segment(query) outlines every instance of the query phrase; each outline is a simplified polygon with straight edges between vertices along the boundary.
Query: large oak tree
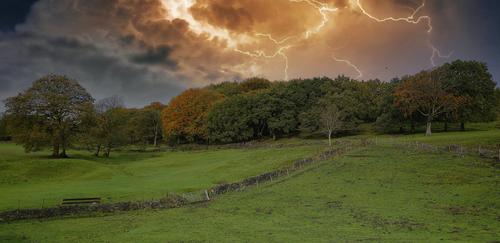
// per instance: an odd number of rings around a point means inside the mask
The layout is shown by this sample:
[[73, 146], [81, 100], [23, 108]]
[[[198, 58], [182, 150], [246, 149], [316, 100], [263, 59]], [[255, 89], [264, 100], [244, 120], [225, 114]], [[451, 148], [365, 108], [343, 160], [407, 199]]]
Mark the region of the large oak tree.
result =
[[441, 75], [440, 70], [435, 70], [431, 71], [423, 71], [415, 75], [407, 77], [399, 86], [395, 92], [396, 104], [408, 117], [416, 111], [426, 118], [426, 135], [429, 136], [432, 134], [432, 130], [431, 125], [434, 119], [440, 114], [451, 111], [457, 108], [466, 101], [464, 97], [456, 95], [447, 87], [446, 87]]
[[5, 101], [7, 110], [6, 113], [9, 119], [9, 132], [15, 141], [22, 144], [27, 152], [34, 151], [50, 145], [54, 157], [67, 157], [66, 150], [74, 135], [81, 132], [81, 126], [82, 120], [86, 113], [92, 110], [92, 105], [94, 100], [88, 92], [76, 81], [65, 76], [57, 75], [47, 75], [34, 82], [32, 87], [14, 97], [9, 98]]

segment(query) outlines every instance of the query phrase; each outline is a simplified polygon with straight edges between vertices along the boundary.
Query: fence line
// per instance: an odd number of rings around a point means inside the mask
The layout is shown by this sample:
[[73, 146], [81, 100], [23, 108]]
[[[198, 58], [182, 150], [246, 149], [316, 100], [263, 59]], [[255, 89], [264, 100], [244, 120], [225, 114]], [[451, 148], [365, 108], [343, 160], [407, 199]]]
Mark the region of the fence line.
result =
[[300, 171], [307, 167], [318, 162], [324, 161], [344, 154], [359, 146], [368, 146], [374, 144], [373, 140], [362, 139], [359, 145], [355, 144], [350, 141], [343, 141], [336, 143], [342, 147], [330, 149], [312, 157], [296, 160], [289, 166], [238, 181], [240, 182], [219, 185], [198, 191], [180, 194], [169, 194], [161, 199], [148, 201], [145, 200], [133, 202], [123, 202], [104, 204], [98, 204], [87, 206], [70, 206], [44, 207], [44, 201], [41, 208], [27, 209], [19, 209], [0, 213], [0, 222], [9, 222], [18, 220], [48, 218], [100, 213], [109, 213], [129, 211], [145, 209], [165, 209], [182, 207], [191, 204], [207, 202], [220, 195], [234, 191], [240, 191], [251, 186], [258, 186], [263, 183], [270, 182], [277, 179], [290, 176], [290, 174]]
[[416, 141], [410, 141], [399, 143], [393, 141], [393, 145], [396, 147], [404, 147], [427, 152], [438, 153], [442, 152], [451, 153], [458, 156], [462, 157], [469, 156], [478, 156], [478, 157], [500, 161], [500, 144], [494, 149], [489, 148], [483, 145], [478, 145], [474, 147], [476, 148], [467, 147], [457, 144], [451, 144], [442, 146], [429, 144]]

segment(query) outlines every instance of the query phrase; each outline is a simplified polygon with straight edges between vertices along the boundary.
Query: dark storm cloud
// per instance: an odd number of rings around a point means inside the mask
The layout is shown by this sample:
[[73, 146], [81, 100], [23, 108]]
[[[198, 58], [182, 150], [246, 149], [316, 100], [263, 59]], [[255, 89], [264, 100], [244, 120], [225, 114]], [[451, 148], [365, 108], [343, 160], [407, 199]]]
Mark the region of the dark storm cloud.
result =
[[[208, 40], [204, 37], [191, 34], [186, 22], [178, 19], [170, 21], [165, 18], [166, 12], [160, 0], [103, 0], [40, 0], [33, 7], [25, 23], [18, 25], [15, 33], [0, 33], [0, 99], [2, 100], [28, 87], [35, 80], [49, 73], [64, 74], [76, 79], [97, 98], [118, 94], [124, 97], [127, 104], [133, 106], [141, 106], [155, 100], [164, 102], [187, 87], [203, 85], [210, 81], [218, 81], [234, 77], [236, 73], [222, 73], [217, 71], [222, 60], [226, 60], [225, 53], [218, 50], [225, 44]], [[194, 73], [191, 68], [197, 65], [206, 66], [207, 70]], [[192, 46], [197, 46], [196, 52], [191, 50]], [[214, 79], [201, 80], [208, 76]]]
[[[154, 100], [166, 101], [185, 88], [204, 85], [210, 82], [239, 79], [254, 75], [264, 76], [271, 79], [283, 78], [285, 60], [280, 54], [273, 58], [253, 58], [234, 51], [231, 39], [243, 36], [246, 41], [237, 47], [250, 53], [265, 53], [272, 56], [278, 46], [267, 37], [256, 37], [255, 33], [267, 33], [278, 39], [294, 37], [285, 43], [294, 45], [285, 51], [288, 58], [290, 78], [307, 77], [322, 75], [335, 76], [339, 74], [356, 75], [352, 67], [343, 62], [333, 62], [332, 54], [339, 58], [349, 60], [359, 66], [365, 74], [363, 78], [389, 79], [395, 76], [411, 73], [430, 67], [431, 50], [427, 44], [429, 40], [444, 52], [456, 51], [452, 58], [473, 59], [487, 62], [496, 78], [500, 76], [499, 49], [500, 31], [498, 31], [500, 5], [497, 1], [439, 0], [428, 0], [420, 15], [428, 14], [433, 17], [434, 29], [431, 36], [427, 35], [425, 23], [414, 25], [402, 22], [391, 22], [379, 23], [363, 15], [349, 0], [324, 0], [320, 1], [338, 7], [339, 11], [325, 13], [329, 20], [320, 32], [302, 41], [297, 41], [308, 31], [315, 31], [324, 20], [322, 14], [307, 1], [270, 0], [197, 0], [190, 9], [171, 11], [180, 1], [165, 0], [39, 0], [33, 5], [24, 22], [13, 21], [19, 25], [6, 32], [0, 32], [0, 101], [26, 88], [35, 80], [49, 73], [65, 74], [80, 81], [96, 98], [117, 94], [124, 97], [128, 104], [134, 106], [144, 105]], [[406, 16], [419, 6], [420, 1], [408, 0], [363, 0], [363, 6], [372, 14], [381, 18], [392, 16]], [[207, 25], [227, 33], [226, 38], [205, 33]], [[438, 64], [449, 60], [437, 59]], [[178, 18], [171, 17], [177, 11]], [[164, 3], [171, 3], [166, 8]]]
[[136, 63], [143, 64], [158, 65], [162, 65], [171, 69], [177, 68], [178, 63], [170, 57], [172, 52], [172, 48], [168, 46], [164, 45], [162, 46], [149, 48], [145, 53], [138, 54], [131, 56], [131, 60]]
[[[183, 89], [182, 85], [178, 85], [174, 82], [164, 82], [169, 79], [167, 74], [144, 67], [130, 64], [119, 56], [109, 55], [107, 51], [88, 43], [84, 43], [79, 40], [59, 37], [54, 38], [26, 35], [21, 37], [11, 38], [11, 40], [0, 44], [5, 51], [0, 53], [2, 64], [0, 70], [2, 74], [0, 79], [2, 99], [28, 87], [31, 82], [48, 73], [56, 73], [65, 74], [80, 81], [97, 99], [114, 94], [120, 94], [127, 98], [127, 103], [134, 106], [146, 104], [153, 100], [167, 101], [171, 97]], [[16, 56], [16, 59], [8, 58], [10, 56]], [[173, 81], [176, 77], [170, 77]]]

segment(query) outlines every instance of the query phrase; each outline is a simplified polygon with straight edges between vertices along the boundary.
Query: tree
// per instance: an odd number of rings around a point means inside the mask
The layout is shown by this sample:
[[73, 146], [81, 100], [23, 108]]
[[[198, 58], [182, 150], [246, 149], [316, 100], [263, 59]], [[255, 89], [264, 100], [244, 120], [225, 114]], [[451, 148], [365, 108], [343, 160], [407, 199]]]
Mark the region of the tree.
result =
[[215, 142], [226, 143], [251, 140], [254, 136], [254, 132], [252, 122], [252, 103], [250, 99], [242, 95], [238, 95], [224, 100], [221, 102], [216, 104], [210, 112], [208, 118], [208, 130], [210, 139]]
[[125, 108], [125, 104], [123, 100], [120, 96], [114, 95], [113, 96], [105, 98], [102, 99], [97, 102], [96, 103], [94, 107], [97, 112], [102, 114], [109, 110], [121, 108]]
[[309, 111], [305, 112], [300, 115], [301, 119], [301, 124], [300, 129], [305, 132], [311, 133], [318, 132], [324, 133], [328, 136], [330, 146], [332, 136], [340, 132], [352, 131], [356, 128], [359, 122], [356, 116], [356, 111], [357, 107], [355, 104], [355, 100], [349, 91], [338, 94], [331, 94], [324, 97], [318, 101], [314, 108]]
[[267, 79], [254, 77], [255, 78], [251, 78], [244, 81], [240, 84], [240, 88], [243, 93], [247, 93], [249, 92], [267, 89], [271, 87], [272, 83], [268, 80]]
[[125, 108], [114, 108], [105, 112], [101, 117], [100, 121], [102, 134], [104, 154], [105, 157], [109, 157], [111, 150], [121, 146], [126, 145], [128, 141], [125, 131], [129, 113]]
[[495, 119], [495, 95], [494, 95], [496, 83], [492, 80], [492, 76], [488, 69], [487, 64], [475, 61], [467, 61], [457, 60], [453, 62], [445, 64], [437, 70], [440, 74], [440, 78], [445, 86], [456, 96], [466, 97], [468, 102], [461, 104], [455, 112], [455, 115], [460, 122], [462, 130], [465, 130], [465, 123], [470, 121], [477, 122], [491, 121]]
[[427, 127], [425, 135], [430, 136], [432, 133], [431, 125], [434, 119], [440, 114], [451, 111], [458, 108], [465, 100], [464, 98], [451, 93], [449, 89], [445, 86], [439, 76], [440, 72], [435, 70], [433, 71], [423, 71], [402, 81], [396, 90], [395, 94], [396, 98], [396, 105], [403, 111], [405, 115], [409, 116], [415, 112], [419, 113], [426, 118]]
[[2, 114], [4, 113], [0, 114], [0, 141], [5, 141], [10, 140], [10, 139], [7, 132], [7, 119], [5, 115], [6, 114]]
[[163, 132], [162, 124], [162, 120], [161, 113], [165, 106], [161, 103], [159, 102], [154, 102], [149, 105], [143, 108], [145, 112], [143, 121], [144, 125], [149, 131], [150, 136], [151, 136], [153, 141], [153, 145], [156, 147], [158, 144], [158, 140], [162, 138], [161, 137]]
[[39, 150], [43, 147], [51, 145], [53, 157], [67, 157], [66, 150], [70, 143], [73, 136], [81, 132], [79, 126], [85, 114], [91, 111], [92, 107], [93, 99], [87, 91], [76, 81], [60, 75], [47, 75], [34, 82], [31, 88], [20, 94], [14, 97], [8, 98], [6, 101], [7, 114], [9, 118], [9, 133], [13, 135], [13, 139], [17, 142], [22, 144], [27, 152]]
[[203, 141], [207, 141], [209, 136], [208, 135], [207, 123], [208, 113], [217, 102], [223, 99], [222, 95], [210, 89], [190, 89], [183, 92], [183, 93], [171, 100], [167, 107], [163, 111], [162, 116], [164, 132], [167, 137], [173, 138], [177, 138], [178, 142], [182, 139], [192, 142]]
[[333, 134], [341, 129], [342, 129], [344, 116], [343, 112], [339, 110], [337, 106], [334, 104], [330, 104], [322, 108], [323, 112], [320, 115], [320, 121], [322, 126], [324, 130], [327, 134], [328, 135], [329, 145], [332, 146], [332, 142], [331, 139]]
[[396, 88], [396, 84], [399, 83], [398, 79], [393, 79], [393, 81], [386, 86], [386, 90], [382, 95], [382, 100], [379, 106], [381, 113], [377, 118], [375, 125], [376, 129], [380, 132], [384, 133], [388, 133], [396, 131], [399, 131], [399, 133], [403, 133], [405, 124], [408, 119], [404, 115], [398, 108], [395, 103], [394, 90]]
[[121, 98], [117, 96], [112, 96], [98, 101], [95, 106], [95, 111], [89, 116], [85, 120], [84, 126], [87, 126], [87, 132], [82, 140], [87, 144], [90, 149], [94, 151], [94, 155], [98, 157], [102, 151], [105, 157], [109, 157], [112, 149], [123, 145], [127, 143], [127, 139], [126, 126], [128, 119], [129, 112], [125, 109], [124, 104]]

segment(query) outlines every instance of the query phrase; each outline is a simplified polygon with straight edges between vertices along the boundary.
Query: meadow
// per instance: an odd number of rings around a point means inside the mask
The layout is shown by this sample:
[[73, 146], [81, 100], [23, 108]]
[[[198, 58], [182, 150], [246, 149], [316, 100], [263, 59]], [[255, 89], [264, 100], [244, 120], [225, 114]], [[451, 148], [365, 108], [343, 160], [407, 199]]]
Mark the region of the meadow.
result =
[[162, 197], [170, 193], [180, 193], [206, 189], [218, 184], [236, 181], [287, 165], [297, 159], [308, 157], [319, 152], [320, 147], [313, 145], [301, 145], [292, 141], [283, 141], [290, 146], [266, 148], [266, 146], [250, 149], [215, 149], [191, 151], [156, 152], [117, 152], [109, 158], [96, 158], [86, 151], [70, 151], [72, 158], [62, 159], [54, 159], [47, 156], [48, 151], [25, 154], [22, 147], [9, 143], [0, 143], [0, 206], [0, 210], [10, 210], [20, 208], [38, 208], [58, 205], [63, 198], [87, 197], [102, 197], [104, 203], [135, 200], [142, 200]]
[[[268, 183], [221, 195], [207, 202], [169, 210], [143, 210], [100, 215], [20, 221], [0, 224], [0, 242], [197, 242], [201, 241], [222, 242], [348, 242], [356, 241], [379, 242], [494, 242], [500, 238], [500, 183], [498, 162], [473, 156], [463, 157], [444, 152], [432, 153], [393, 146], [408, 141], [418, 141], [434, 144], [461, 144], [466, 146], [487, 145], [492, 147], [499, 142], [500, 130], [488, 125], [480, 124], [466, 132], [435, 133], [431, 138], [418, 135], [391, 136], [387, 135], [377, 136], [378, 144], [365, 147], [357, 147], [346, 155], [318, 163], [301, 171]], [[34, 207], [41, 198], [52, 196], [54, 204], [63, 197], [90, 195], [106, 195], [108, 201], [129, 200], [161, 196], [168, 192], [182, 192], [201, 189], [220, 183], [237, 181], [243, 178], [286, 165], [295, 159], [310, 156], [327, 148], [327, 141], [294, 138], [263, 143], [259, 146], [237, 149], [210, 149], [191, 151], [145, 153], [131, 152], [120, 152], [108, 159], [98, 158], [74, 151], [71, 159], [49, 159], [44, 153], [24, 154], [21, 148], [12, 144], [1, 144], [2, 210], [15, 207], [17, 199], [32, 200]], [[365, 134], [335, 139], [352, 141], [375, 136]]]
[[0, 239], [8, 241], [31, 242], [157, 242], [162, 241], [177, 242], [181, 241], [250, 242], [301, 242], [306, 241], [323, 242], [354, 241], [431, 242], [440, 241], [485, 242], [498, 240], [500, 225], [499, 187], [498, 170], [488, 161], [484, 161], [471, 157], [461, 158], [446, 154], [424, 154], [414, 151], [402, 151], [388, 145], [380, 145], [356, 150], [343, 157], [321, 163], [303, 172], [275, 182], [251, 188], [244, 192], [230, 193], [217, 198], [212, 202], [176, 209], [152, 211], [140, 211], [89, 218], [74, 218], [28, 221], [5, 224], [0, 227]]

